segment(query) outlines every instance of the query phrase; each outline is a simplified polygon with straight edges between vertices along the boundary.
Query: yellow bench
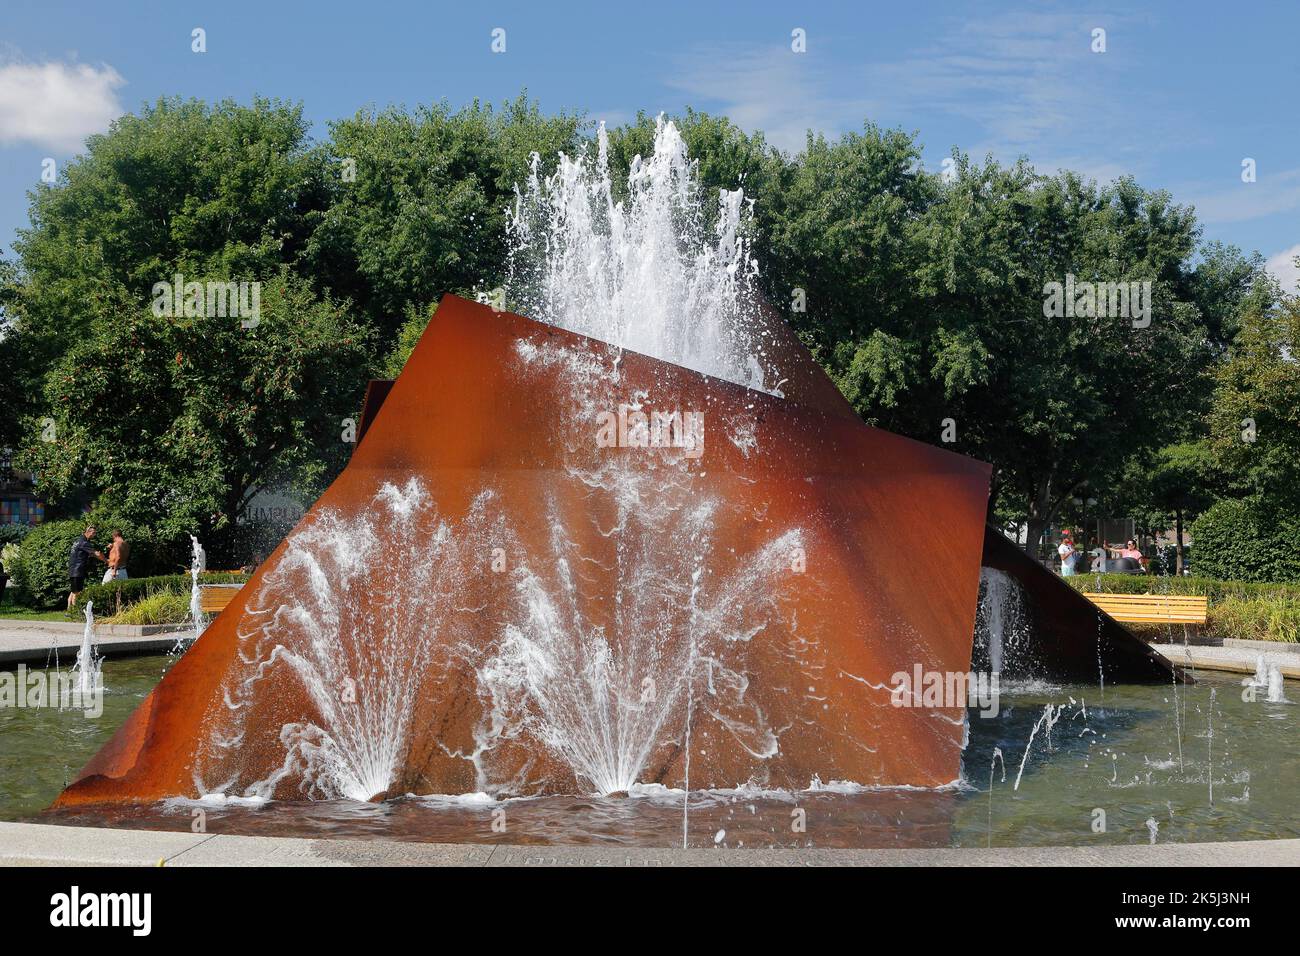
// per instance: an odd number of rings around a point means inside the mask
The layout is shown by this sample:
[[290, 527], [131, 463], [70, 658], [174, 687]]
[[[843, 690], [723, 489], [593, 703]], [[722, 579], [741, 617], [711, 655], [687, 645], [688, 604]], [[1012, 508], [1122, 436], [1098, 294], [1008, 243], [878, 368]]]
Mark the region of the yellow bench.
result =
[[210, 615], [214, 615], [223, 611], [239, 592], [241, 585], [205, 585], [200, 587], [200, 607], [203, 612]]
[[1208, 613], [1208, 597], [1193, 595], [1125, 594], [1085, 592], [1083, 596], [1117, 621], [1129, 623], [1180, 624], [1205, 625]]

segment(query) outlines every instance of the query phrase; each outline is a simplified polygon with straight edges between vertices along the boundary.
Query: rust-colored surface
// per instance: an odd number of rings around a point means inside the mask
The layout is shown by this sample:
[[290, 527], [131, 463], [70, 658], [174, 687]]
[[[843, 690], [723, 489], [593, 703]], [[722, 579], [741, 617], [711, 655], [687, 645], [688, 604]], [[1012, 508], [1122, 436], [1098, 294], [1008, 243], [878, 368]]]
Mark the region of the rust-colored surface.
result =
[[[699, 640], [698, 678], [667, 713], [637, 780], [682, 787], [687, 773], [683, 744], [691, 717], [689, 786], [806, 788], [813, 780], [936, 786], [958, 778], [964, 707], [891, 707], [889, 682], [897, 671], [965, 672], [970, 664], [990, 470], [983, 463], [865, 426], [805, 366], [797, 341], [789, 337], [789, 399], [775, 398], [448, 295], [372, 421], [347, 468], [223, 613], [59, 798], [58, 805], [196, 795], [208, 787], [241, 794], [260, 781], [278, 799], [308, 794], [310, 772], [287, 757], [286, 724], [330, 726], [330, 718], [285, 660], [250, 646], [251, 633], [293, 652], [306, 640], [302, 629], [274, 612], [294, 600], [284, 559], [293, 539], [333, 515], [365, 514], [382, 485], [419, 478], [436, 504], [418, 533], [432, 542], [438, 523], [473, 529], [453, 574], [437, 564], [430, 589], [458, 589], [436, 616], [440, 646], [414, 678], [409, 729], [388, 793], [569, 792], [591, 789], [527, 721], [492, 731], [483, 671], [509, 630], [528, 616], [524, 572], [558, 594], [568, 573], [571, 599], [559, 603], [565, 624], [603, 633], [616, 658], [630, 657], [653, 627], [666, 654]], [[675, 450], [598, 446], [594, 414], [636, 400], [660, 410], [701, 411], [705, 417], [704, 453], [695, 459]], [[408, 569], [401, 556], [379, 552], [332, 609], [344, 627], [360, 628], [401, 606]], [[228, 697], [248, 676], [249, 660], [267, 661], [229, 747], [214, 747], [214, 736], [230, 737]], [[376, 660], [362, 639], [350, 668], [362, 690], [401, 666]], [[775, 563], [753, 561], [775, 542], [798, 542]], [[608, 476], [634, 472], [647, 476], [621, 485]], [[496, 545], [505, 553], [505, 570], [493, 569]], [[640, 496], [628, 511], [628, 487]]]
[[359, 443], [369, 429], [392, 388], [394, 381], [390, 380], [371, 380], [367, 385], [362, 407], [361, 415], [356, 434], [356, 442]]

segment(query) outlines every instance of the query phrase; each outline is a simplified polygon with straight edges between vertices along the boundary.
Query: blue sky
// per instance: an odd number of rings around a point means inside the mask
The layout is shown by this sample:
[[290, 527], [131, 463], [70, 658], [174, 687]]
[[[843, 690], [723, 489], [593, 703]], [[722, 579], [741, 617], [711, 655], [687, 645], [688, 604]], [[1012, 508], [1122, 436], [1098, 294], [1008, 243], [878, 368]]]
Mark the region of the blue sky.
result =
[[[0, 10], [0, 248], [8, 249], [15, 229], [26, 223], [26, 192], [39, 178], [44, 157], [67, 161], [87, 134], [105, 129], [113, 117], [164, 94], [247, 101], [256, 93], [301, 101], [316, 127], [368, 105], [511, 98], [525, 88], [547, 111], [581, 110], [616, 124], [642, 111], [679, 110], [685, 105], [726, 114], [745, 128], [764, 130], [782, 148], [797, 149], [809, 127], [831, 134], [860, 128], [864, 119], [917, 132], [934, 170], [953, 147], [1010, 161], [1023, 153], [1042, 170], [1070, 167], [1103, 180], [1125, 173], [1197, 207], [1207, 237], [1263, 253], [1291, 288], [1297, 279], [1289, 259], [1300, 253], [1300, 55], [1300, 3], [1143, 3], [1140, 9], [1043, 3], [673, 3], [443, 3], [366, 0], [71, 3], [54, 0], [6, 0]], [[191, 52], [191, 30], [206, 30], [207, 53]], [[791, 30], [806, 30], [807, 52], [791, 52]], [[491, 31], [506, 30], [506, 52], [493, 54]], [[1241, 182], [1244, 158], [1256, 160], [1256, 182]], [[1091, 51], [1096, 28], [1105, 29], [1106, 52]]]

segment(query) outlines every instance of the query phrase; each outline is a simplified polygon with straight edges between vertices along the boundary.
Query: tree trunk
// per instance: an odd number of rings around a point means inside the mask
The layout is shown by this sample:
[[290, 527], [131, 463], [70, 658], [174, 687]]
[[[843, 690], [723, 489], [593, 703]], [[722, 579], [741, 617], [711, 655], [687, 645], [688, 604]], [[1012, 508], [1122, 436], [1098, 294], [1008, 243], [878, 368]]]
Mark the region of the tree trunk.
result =
[[1050, 498], [1051, 484], [1051, 476], [1046, 476], [1037, 483], [1027, 522], [1027, 530], [1026, 551], [1032, 556], [1041, 561], [1044, 555], [1042, 537], [1049, 524], [1053, 511]]
[[1176, 574], [1181, 576], [1183, 572], [1184, 560], [1183, 517], [1181, 509], [1175, 509], [1175, 520]]

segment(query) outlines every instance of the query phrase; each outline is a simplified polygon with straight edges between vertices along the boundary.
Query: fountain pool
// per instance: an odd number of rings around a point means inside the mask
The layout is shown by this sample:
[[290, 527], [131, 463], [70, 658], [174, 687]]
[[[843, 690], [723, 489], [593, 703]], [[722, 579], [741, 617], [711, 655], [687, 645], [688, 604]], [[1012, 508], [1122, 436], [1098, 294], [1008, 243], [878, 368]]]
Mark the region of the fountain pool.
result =
[[[1004, 684], [999, 716], [982, 720], [972, 709], [962, 784], [949, 788], [868, 790], [821, 781], [802, 791], [692, 790], [687, 841], [691, 846], [764, 847], [948, 847], [1149, 844], [1154, 819], [1157, 843], [1201, 842], [1299, 837], [1292, 787], [1300, 775], [1300, 705], [1242, 700], [1240, 679], [1203, 673], [1186, 689], [1186, 723], [1176, 722], [1170, 687], [1107, 685], [1105, 706], [1093, 706], [1098, 687], [1027, 682]], [[312, 801], [166, 801], [136, 805], [81, 806], [42, 812], [82, 761], [94, 753], [173, 662], [169, 656], [106, 660], [104, 716], [88, 721], [79, 711], [0, 709], [0, 818], [54, 823], [188, 831], [199, 809], [209, 832], [266, 835], [413, 841], [670, 847], [682, 844], [682, 792], [643, 788], [627, 796], [551, 796], [494, 800], [481, 795], [400, 797], [377, 803], [340, 799]], [[1062, 707], [1048, 744], [1041, 727], [1026, 758], [1031, 731], [1049, 704]], [[1006, 777], [995, 771], [990, 795], [988, 766], [995, 747], [1005, 755]], [[1013, 789], [1022, 758], [1026, 762], [1018, 789]], [[1098, 809], [1104, 813], [1105, 830], [1098, 832]], [[1215, 692], [1211, 750], [1211, 691]], [[1181, 725], [1183, 761], [1178, 760]]]

